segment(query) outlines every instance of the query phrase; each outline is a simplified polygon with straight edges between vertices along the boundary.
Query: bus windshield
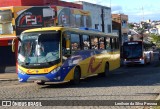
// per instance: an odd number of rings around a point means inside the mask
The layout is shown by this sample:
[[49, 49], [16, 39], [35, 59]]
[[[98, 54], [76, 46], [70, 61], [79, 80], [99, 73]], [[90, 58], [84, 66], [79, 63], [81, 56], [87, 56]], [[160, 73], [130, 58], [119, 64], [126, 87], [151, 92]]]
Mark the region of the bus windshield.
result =
[[140, 44], [127, 44], [129, 45], [124, 45], [123, 52], [123, 54], [124, 58], [131, 59], [137, 58], [141, 58], [142, 56], [142, 45]]
[[45, 63], [54, 62], [58, 60], [60, 60], [60, 36], [58, 32], [45, 32], [41, 33], [25, 33], [21, 35], [21, 40], [19, 44], [19, 48], [18, 61], [19, 63], [32, 64], [36, 64]]

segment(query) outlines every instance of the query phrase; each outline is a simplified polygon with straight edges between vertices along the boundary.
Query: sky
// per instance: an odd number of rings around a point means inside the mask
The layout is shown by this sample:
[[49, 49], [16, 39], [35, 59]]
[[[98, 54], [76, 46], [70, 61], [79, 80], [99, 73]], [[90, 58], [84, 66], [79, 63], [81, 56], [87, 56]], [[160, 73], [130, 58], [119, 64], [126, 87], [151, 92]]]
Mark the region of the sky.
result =
[[113, 14], [120, 14], [122, 13], [128, 15], [128, 19], [131, 24], [131, 22], [135, 22], [139, 23], [141, 21], [145, 21], [150, 19], [151, 21], [156, 20], [160, 20], [160, 0], [62, 0], [65, 1], [71, 2], [76, 1], [84, 1], [92, 3], [101, 5], [109, 7], [111, 7], [112, 13]]

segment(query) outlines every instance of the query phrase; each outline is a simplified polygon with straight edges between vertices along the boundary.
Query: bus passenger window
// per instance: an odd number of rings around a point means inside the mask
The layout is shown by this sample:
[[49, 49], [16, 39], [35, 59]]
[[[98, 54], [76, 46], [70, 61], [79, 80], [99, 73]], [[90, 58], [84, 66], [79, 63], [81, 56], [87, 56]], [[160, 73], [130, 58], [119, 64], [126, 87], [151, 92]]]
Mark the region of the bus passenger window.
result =
[[63, 56], [70, 57], [71, 52], [70, 49], [70, 33], [69, 32], [67, 33], [63, 33], [62, 44], [62, 52]]
[[113, 41], [111, 37], [110, 40], [110, 48], [113, 49]]
[[112, 38], [112, 49], [116, 49], [116, 39], [114, 38]]
[[81, 36], [83, 37], [83, 49], [86, 50], [90, 49], [90, 46], [89, 37], [90, 36], [86, 35]]
[[79, 34], [71, 34], [71, 49], [74, 50], [80, 50], [80, 41]]
[[110, 38], [108, 37], [106, 37], [106, 49], [109, 50], [111, 49], [110, 42]]
[[119, 49], [119, 40], [120, 39], [116, 38], [116, 48]]
[[100, 49], [104, 49], [105, 48], [104, 41], [104, 37], [100, 37], [102, 38], [99, 38]]
[[98, 49], [98, 38], [93, 36], [91, 38], [91, 49]]

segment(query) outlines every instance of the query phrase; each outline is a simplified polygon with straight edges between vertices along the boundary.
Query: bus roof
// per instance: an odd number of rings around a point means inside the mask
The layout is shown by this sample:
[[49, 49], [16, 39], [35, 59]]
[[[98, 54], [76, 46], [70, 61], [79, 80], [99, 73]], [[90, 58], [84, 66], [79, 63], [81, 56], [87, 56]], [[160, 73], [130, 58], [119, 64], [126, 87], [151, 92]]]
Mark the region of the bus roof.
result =
[[107, 33], [95, 31], [89, 30], [84, 30], [77, 28], [65, 27], [58, 26], [54, 27], [48, 27], [38, 28], [26, 30], [21, 33], [31, 32], [46, 31], [50, 31], [55, 30], [56, 31], [60, 30], [61, 31], [69, 31], [75, 33], [86, 34], [99, 36], [100, 35], [106, 37], [106, 36], [113, 37], [118, 37], [118, 35], [113, 33]]

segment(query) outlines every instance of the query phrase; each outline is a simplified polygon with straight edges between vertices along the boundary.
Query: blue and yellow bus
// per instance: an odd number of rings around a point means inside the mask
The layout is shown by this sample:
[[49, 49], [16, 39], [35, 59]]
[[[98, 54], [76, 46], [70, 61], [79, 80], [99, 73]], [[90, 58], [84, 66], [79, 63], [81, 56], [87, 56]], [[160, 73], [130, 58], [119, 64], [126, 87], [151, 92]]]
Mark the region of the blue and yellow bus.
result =
[[[79, 83], [81, 78], [85, 78], [90, 75], [97, 74], [101, 74], [107, 76], [110, 72], [112, 70], [116, 69], [120, 67], [120, 60], [119, 41], [118, 36], [114, 34], [108, 34], [97, 31], [83, 29], [63, 27], [46, 27], [44, 28], [38, 28], [34, 29], [26, 30], [22, 33], [18, 39], [19, 40], [18, 49], [18, 53], [17, 68], [18, 78], [20, 82], [24, 82], [35, 81], [39, 84], [43, 84], [46, 82], [55, 82], [70, 81], [75, 84]], [[14, 49], [14, 42], [13, 47]]]

